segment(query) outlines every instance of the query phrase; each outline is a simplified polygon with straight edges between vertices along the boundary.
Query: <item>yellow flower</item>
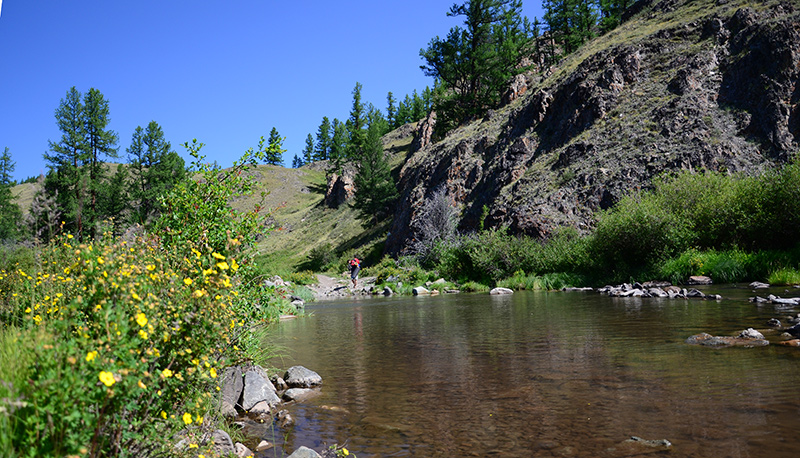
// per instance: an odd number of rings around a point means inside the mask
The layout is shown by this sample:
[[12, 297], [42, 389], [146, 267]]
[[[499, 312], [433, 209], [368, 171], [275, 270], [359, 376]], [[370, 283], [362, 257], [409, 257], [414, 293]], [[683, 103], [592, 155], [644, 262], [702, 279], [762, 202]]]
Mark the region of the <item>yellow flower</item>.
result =
[[133, 291], [131, 291], [131, 295], [134, 299], [139, 300], [141, 299], [140, 296]]
[[103, 258], [98, 256], [97, 261], [99, 264], [103, 264], [105, 262]]
[[216, 369], [212, 367], [210, 370], [210, 375], [212, 378], [216, 378], [217, 377], [217, 373]]
[[141, 389], [146, 389], [146, 386], [140, 379], [137, 384]]
[[141, 339], [145, 340], [148, 338], [148, 334], [146, 331], [142, 330], [140, 330], [138, 334]]
[[342, 450], [342, 452], [344, 456], [348, 456], [349, 454], [349, 453], [348, 449], [347, 449], [343, 447]]
[[229, 265], [224, 261], [222, 261], [216, 264], [216, 266], [221, 270], [225, 270], [229, 269]]
[[142, 328], [146, 325], [148, 321], [145, 314], [141, 312], [136, 315], [136, 321]]
[[183, 281], [186, 286], [187, 284], [187, 286], [192, 284], [192, 279], [188, 278], [185, 278]]
[[212, 255], [213, 257], [219, 260], [224, 260], [225, 258], [224, 256], [218, 253], [214, 252]]
[[182, 418], [185, 424], [188, 425], [192, 423], [192, 416], [187, 411], [182, 417]]
[[108, 387], [112, 386], [116, 382], [114, 377], [112, 373], [110, 372], [105, 371], [101, 371], [99, 374], [99, 379], [102, 383]]
[[156, 266], [152, 264], [150, 264], [146, 266], [147, 270], [152, 271], [156, 269]]
[[233, 271], [237, 271], [239, 267], [239, 266], [235, 259], [233, 259], [231, 263], [231, 268]]
[[73, 235], [71, 234], [67, 234], [67, 238], [70, 239], [74, 238], [73, 237]]
[[193, 443], [192, 442], [189, 446], [190, 450], [192, 448], [199, 448], [199, 446], [197, 444]]
[[93, 361], [96, 357], [97, 357], [98, 353], [97, 351], [90, 351], [92, 352], [88, 352], [86, 356], [86, 361], [89, 362]]
[[161, 416], [163, 419], [167, 419], [167, 413], [165, 411], [161, 411]]
[[161, 376], [164, 378], [168, 378], [172, 377], [173, 373], [171, 370], [167, 368], [162, 371]]

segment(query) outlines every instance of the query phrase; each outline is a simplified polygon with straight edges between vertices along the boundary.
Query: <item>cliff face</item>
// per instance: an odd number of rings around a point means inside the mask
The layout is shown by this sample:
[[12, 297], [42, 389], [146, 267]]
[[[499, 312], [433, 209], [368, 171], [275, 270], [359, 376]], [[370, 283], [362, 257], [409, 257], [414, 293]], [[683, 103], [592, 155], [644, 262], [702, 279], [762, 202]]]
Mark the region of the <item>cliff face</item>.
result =
[[520, 98], [480, 120], [459, 128], [437, 143], [425, 144], [403, 165], [399, 183], [401, 196], [387, 244], [387, 252], [400, 253], [417, 234], [415, 220], [423, 203], [442, 185], [462, 209], [461, 230], [477, 228], [484, 204], [489, 209], [485, 227], [508, 226], [513, 232], [546, 238], [559, 226], [570, 226], [586, 232], [593, 226], [595, 212], [611, 206], [627, 192], [648, 187], [654, 177], [666, 172], [687, 169], [755, 173], [787, 160], [797, 150], [800, 139], [800, 85], [800, 14], [793, 4], [778, 1], [754, 2], [717, 0], [642, 0], [629, 11], [630, 17], [618, 29], [590, 43], [560, 64], [546, 80], [529, 74], [529, 87]]

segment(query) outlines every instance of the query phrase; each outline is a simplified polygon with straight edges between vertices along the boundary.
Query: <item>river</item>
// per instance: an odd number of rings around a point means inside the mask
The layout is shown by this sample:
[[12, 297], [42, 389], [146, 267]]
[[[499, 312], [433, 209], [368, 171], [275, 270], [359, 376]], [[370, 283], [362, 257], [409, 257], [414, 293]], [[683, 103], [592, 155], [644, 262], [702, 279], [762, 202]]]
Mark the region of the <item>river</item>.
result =
[[[272, 362], [279, 367], [303, 365], [319, 373], [324, 380], [320, 396], [289, 408], [297, 423], [288, 429], [267, 428], [259, 434], [278, 446], [257, 456], [284, 456], [301, 445], [319, 450], [338, 442], [360, 457], [458, 457], [465, 456], [530, 457], [602, 457], [637, 456], [641, 452], [678, 457], [796, 457], [800, 451], [800, 349], [773, 345], [761, 348], [711, 348], [688, 345], [684, 340], [693, 334], [734, 335], [749, 327], [761, 330], [773, 343], [781, 340], [777, 332], [768, 333], [767, 320], [797, 314], [797, 310], [758, 306], [746, 300], [753, 291], [728, 286], [706, 288], [706, 292], [723, 294], [723, 301], [612, 298], [593, 292], [519, 292], [509, 297], [475, 294], [369, 299], [315, 303], [307, 307], [308, 316], [280, 323], [273, 330], [269, 342], [283, 347], [285, 356]], [[667, 450], [633, 447], [624, 441], [632, 436], [650, 440], [666, 439], [673, 445]], [[772, 293], [793, 296], [782, 289], [772, 289]]]

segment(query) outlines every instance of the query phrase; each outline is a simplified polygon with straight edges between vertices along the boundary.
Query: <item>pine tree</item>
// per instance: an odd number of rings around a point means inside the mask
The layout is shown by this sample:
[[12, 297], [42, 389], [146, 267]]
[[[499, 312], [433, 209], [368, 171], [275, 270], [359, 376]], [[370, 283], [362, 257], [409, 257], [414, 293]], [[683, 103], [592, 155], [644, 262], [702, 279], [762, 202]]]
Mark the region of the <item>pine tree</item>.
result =
[[617, 27], [621, 23], [622, 15], [629, 5], [633, 3], [631, 0], [599, 0], [598, 3], [601, 17], [599, 22], [601, 31], [604, 33], [609, 31]]
[[397, 109], [396, 105], [397, 101], [394, 97], [392, 92], [388, 92], [387, 97], [387, 113], [386, 117], [387, 121], [392, 128], [400, 127], [396, 123], [396, 115]]
[[303, 166], [304, 164], [303, 159], [296, 154], [295, 154], [293, 158], [292, 164], [292, 168], [299, 168]]
[[326, 160], [330, 158], [331, 140], [331, 126], [330, 121], [327, 116], [324, 116], [316, 134], [316, 141], [314, 153], [315, 160]]
[[134, 210], [131, 216], [133, 221], [143, 225], [162, 211], [158, 198], [184, 178], [186, 173], [184, 160], [173, 150], [170, 143], [166, 140], [162, 129], [156, 121], [151, 121], [145, 130], [139, 125], [133, 133], [130, 147], [126, 150], [129, 158], [131, 179], [130, 194]]
[[108, 101], [104, 97], [100, 91], [91, 87], [84, 99], [85, 144], [88, 158], [89, 192], [89, 202], [87, 216], [87, 223], [88, 227], [94, 228], [98, 218], [98, 193], [105, 177], [105, 167], [103, 163], [103, 157], [112, 158], [118, 157], [116, 145], [118, 140], [117, 134], [111, 130], [107, 130], [107, 126], [110, 121]]
[[21, 229], [22, 213], [20, 207], [16, 202], [11, 189], [14, 184], [12, 174], [15, 168], [15, 164], [12, 160], [8, 147], [5, 147], [3, 154], [0, 157], [0, 240], [6, 241], [18, 239], [21, 235]]
[[362, 154], [357, 162], [358, 170], [354, 179], [354, 183], [356, 190], [352, 206], [359, 211], [359, 218], [363, 220], [365, 225], [373, 224], [391, 213], [391, 206], [397, 198], [398, 194], [383, 149], [380, 133], [380, 126], [371, 124], [366, 132]]
[[348, 134], [346, 126], [338, 118], [334, 118], [332, 125], [332, 131], [330, 157], [329, 166], [327, 172], [329, 174], [334, 173], [341, 174], [342, 172], [343, 166], [346, 161]]
[[302, 152], [304, 162], [309, 163], [314, 162], [314, 140], [311, 133], [309, 133], [306, 138], [305, 147]]
[[263, 147], [263, 142], [259, 144], [259, 151], [263, 151], [266, 163], [278, 166], [283, 166], [282, 154], [287, 150], [282, 149], [282, 145], [284, 140], [280, 135], [275, 127], [273, 127], [270, 132], [268, 140], [268, 146], [265, 150]]
[[349, 117], [346, 123], [348, 133], [347, 154], [347, 160], [352, 161], [358, 161], [365, 141], [366, 131], [365, 133], [366, 119], [365, 106], [361, 99], [361, 95], [362, 85], [357, 82], [353, 90], [353, 101]]
[[83, 233], [84, 225], [84, 209], [87, 191], [86, 169], [82, 167], [90, 161], [84, 144], [86, 139], [84, 117], [84, 108], [80, 92], [73, 86], [61, 102], [55, 113], [57, 124], [62, 134], [61, 139], [57, 142], [49, 141], [50, 151], [43, 154], [49, 170], [43, 184], [46, 193], [51, 196], [57, 196], [57, 205], [65, 218], [66, 228], [75, 232], [80, 239]]
[[126, 215], [130, 209], [131, 205], [130, 196], [128, 192], [130, 188], [128, 181], [129, 174], [127, 165], [119, 164], [114, 174], [107, 181], [103, 183], [102, 190], [98, 204], [99, 210], [103, 217], [113, 221], [113, 225], [114, 233], [118, 234], [125, 223]]
[[26, 221], [34, 236], [39, 240], [46, 242], [52, 239], [59, 227], [59, 223], [63, 214], [58, 205], [58, 189], [50, 193], [45, 189], [45, 175], [39, 175], [36, 182], [34, 195]]

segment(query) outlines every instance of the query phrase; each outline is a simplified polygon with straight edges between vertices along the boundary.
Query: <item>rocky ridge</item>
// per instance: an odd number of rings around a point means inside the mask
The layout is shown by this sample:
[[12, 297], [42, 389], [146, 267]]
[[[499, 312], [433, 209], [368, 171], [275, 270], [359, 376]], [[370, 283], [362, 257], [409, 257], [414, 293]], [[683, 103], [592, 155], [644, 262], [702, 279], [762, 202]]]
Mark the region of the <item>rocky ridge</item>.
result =
[[632, 7], [627, 21], [616, 30], [584, 46], [583, 50], [568, 58], [547, 78], [530, 75], [516, 82], [510, 104], [488, 113], [484, 118], [454, 130], [437, 143], [428, 141], [432, 117], [419, 124], [415, 146], [420, 149], [404, 164], [399, 177], [400, 200], [387, 243], [387, 252], [400, 253], [419, 233], [414, 223], [423, 204], [441, 186], [461, 209], [460, 229], [469, 230], [478, 227], [484, 204], [489, 210], [485, 227], [508, 226], [513, 232], [546, 239], [558, 226], [572, 226], [584, 233], [592, 228], [596, 211], [608, 208], [628, 192], [648, 188], [654, 176], [679, 169], [756, 173], [786, 161], [798, 147], [800, 121], [798, 74], [800, 70], [800, 15], [793, 4], [775, 1], [753, 2], [729, 1], [642, 0]]

